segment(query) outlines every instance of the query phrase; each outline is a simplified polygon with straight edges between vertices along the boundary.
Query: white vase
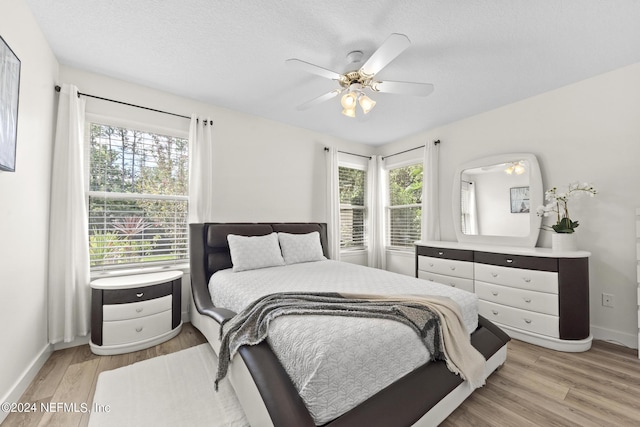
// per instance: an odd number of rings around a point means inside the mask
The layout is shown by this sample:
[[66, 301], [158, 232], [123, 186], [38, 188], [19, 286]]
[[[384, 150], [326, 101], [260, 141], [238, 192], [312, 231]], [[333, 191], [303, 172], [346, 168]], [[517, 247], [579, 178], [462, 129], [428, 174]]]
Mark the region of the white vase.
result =
[[552, 233], [552, 250], [557, 251], [573, 251], [577, 250], [577, 247], [574, 235], [574, 233]]

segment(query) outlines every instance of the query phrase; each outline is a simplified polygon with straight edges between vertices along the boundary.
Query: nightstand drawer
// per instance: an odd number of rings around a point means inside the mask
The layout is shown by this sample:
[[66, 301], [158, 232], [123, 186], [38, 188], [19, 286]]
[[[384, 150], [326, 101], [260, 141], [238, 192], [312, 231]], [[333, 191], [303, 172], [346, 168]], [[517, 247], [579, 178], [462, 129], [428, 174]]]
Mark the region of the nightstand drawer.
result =
[[418, 273], [418, 278], [447, 285], [470, 292], [474, 292], [474, 284], [472, 279], [463, 278], [443, 275], [428, 272], [419, 270]]
[[528, 311], [480, 300], [479, 303], [479, 313], [484, 317], [496, 323], [556, 338], [559, 338], [559, 317]]
[[475, 291], [479, 298], [486, 301], [550, 315], [558, 316], [559, 312], [558, 300], [558, 296], [555, 294], [539, 292], [508, 287], [476, 281], [475, 284]]
[[143, 287], [123, 289], [112, 289], [104, 291], [103, 304], [118, 304], [127, 303], [150, 300], [172, 294], [172, 285], [171, 281], [166, 283]]
[[172, 330], [172, 311], [168, 310], [163, 312], [135, 319], [122, 320], [118, 321], [105, 321], [103, 324], [103, 346], [123, 344], [143, 341], [166, 333]]
[[473, 268], [474, 264], [471, 262], [437, 258], [424, 256], [418, 256], [418, 270], [444, 275], [460, 277], [469, 279], [473, 279]]
[[477, 264], [476, 262], [474, 272], [475, 281], [479, 281], [524, 289], [526, 289], [549, 293], [558, 294], [558, 274], [554, 272], [511, 268], [485, 264]]
[[167, 310], [171, 310], [172, 306], [172, 295], [168, 295], [160, 298], [139, 302], [124, 304], [108, 304], [103, 306], [103, 321], [115, 321], [138, 318], [162, 312]]

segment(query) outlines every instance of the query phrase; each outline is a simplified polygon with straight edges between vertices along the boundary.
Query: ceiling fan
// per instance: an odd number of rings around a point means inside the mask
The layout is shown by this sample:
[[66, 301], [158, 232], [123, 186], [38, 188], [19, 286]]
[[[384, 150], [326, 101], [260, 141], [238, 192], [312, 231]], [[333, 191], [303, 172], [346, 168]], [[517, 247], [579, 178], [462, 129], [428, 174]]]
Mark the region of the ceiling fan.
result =
[[[418, 96], [427, 96], [433, 92], [435, 86], [427, 83], [388, 81], [380, 81], [375, 79], [375, 75], [412, 44], [406, 35], [393, 32], [359, 69], [341, 74], [298, 59], [289, 59], [285, 61], [288, 65], [338, 82], [340, 87], [310, 100], [298, 106], [297, 110], [304, 110], [333, 98], [344, 93], [341, 99], [342, 113], [349, 117], [355, 117], [356, 105], [359, 104], [365, 114], [369, 113], [377, 103], [367, 96], [368, 92], [377, 92]], [[362, 51], [353, 51], [346, 56], [352, 64], [359, 62], [362, 57]]]

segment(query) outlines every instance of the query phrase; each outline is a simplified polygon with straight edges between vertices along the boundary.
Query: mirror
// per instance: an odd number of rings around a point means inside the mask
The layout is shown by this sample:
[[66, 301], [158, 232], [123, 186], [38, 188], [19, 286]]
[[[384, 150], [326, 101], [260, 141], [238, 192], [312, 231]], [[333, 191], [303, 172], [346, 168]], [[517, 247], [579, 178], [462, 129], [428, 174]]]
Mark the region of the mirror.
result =
[[516, 246], [535, 247], [540, 230], [541, 218], [536, 215], [536, 208], [543, 203], [543, 194], [541, 173], [536, 157], [529, 153], [513, 153], [483, 158], [466, 163], [457, 169], [454, 179], [453, 202], [454, 227], [459, 242]]

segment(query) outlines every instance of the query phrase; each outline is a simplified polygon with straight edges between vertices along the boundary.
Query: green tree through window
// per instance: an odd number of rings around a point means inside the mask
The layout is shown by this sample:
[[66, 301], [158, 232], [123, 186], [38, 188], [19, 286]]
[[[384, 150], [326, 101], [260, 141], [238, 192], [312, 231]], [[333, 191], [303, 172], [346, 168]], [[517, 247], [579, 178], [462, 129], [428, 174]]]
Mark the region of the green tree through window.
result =
[[188, 140], [125, 128], [92, 123], [90, 129], [89, 200], [89, 229], [90, 259], [92, 267], [153, 262], [172, 262], [188, 259], [187, 235], [188, 183]]
[[388, 173], [389, 193], [389, 206], [387, 210], [388, 229], [387, 238], [388, 244], [392, 247], [413, 247], [414, 242], [420, 239], [421, 231], [423, 165], [420, 163], [407, 166], [390, 169]]
[[366, 249], [366, 208], [365, 204], [366, 184], [366, 172], [365, 170], [339, 166], [340, 214], [340, 247], [352, 249]]

